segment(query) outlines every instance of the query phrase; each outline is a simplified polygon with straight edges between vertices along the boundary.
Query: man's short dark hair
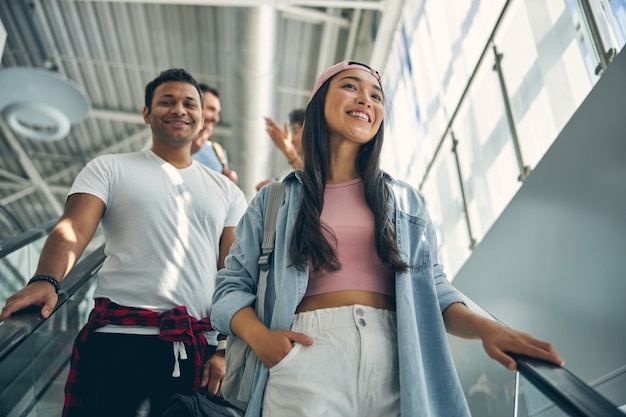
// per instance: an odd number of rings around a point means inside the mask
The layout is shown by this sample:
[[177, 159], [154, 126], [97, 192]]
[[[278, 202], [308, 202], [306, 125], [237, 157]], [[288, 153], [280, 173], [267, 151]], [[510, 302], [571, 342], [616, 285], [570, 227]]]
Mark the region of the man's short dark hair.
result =
[[200, 82], [199, 87], [203, 94], [204, 93], [208, 92], [212, 94], [219, 99], [220, 97], [220, 92], [216, 88], [204, 83], [201, 83]]
[[198, 92], [200, 96], [200, 108], [203, 108], [203, 103], [204, 101], [202, 91], [198, 83], [193, 76], [183, 69], [177, 68], [173, 68], [161, 72], [158, 77], [148, 83], [145, 89], [145, 105], [150, 112], [151, 110], [152, 101], [154, 96], [154, 92], [158, 86], [166, 82], [175, 81], [183, 81], [192, 84]]
[[305, 114], [305, 110], [303, 109], [295, 109], [290, 112], [288, 116], [289, 124], [290, 126], [294, 126], [296, 124], [300, 124], [301, 126], [304, 124]]

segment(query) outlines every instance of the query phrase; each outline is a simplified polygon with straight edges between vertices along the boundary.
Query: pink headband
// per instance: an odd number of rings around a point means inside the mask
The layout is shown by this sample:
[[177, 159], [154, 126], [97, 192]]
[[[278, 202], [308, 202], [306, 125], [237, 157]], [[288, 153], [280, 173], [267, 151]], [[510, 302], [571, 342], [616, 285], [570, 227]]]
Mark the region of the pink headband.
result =
[[377, 71], [364, 64], [354, 61], [347, 60], [336, 64], [332, 66], [323, 72], [319, 77], [311, 93], [309, 98], [309, 102], [325, 82], [331, 78], [335, 75], [343, 71], [351, 69], [361, 70], [369, 73], [373, 75], [377, 80], [382, 90], [382, 83], [380, 75]]

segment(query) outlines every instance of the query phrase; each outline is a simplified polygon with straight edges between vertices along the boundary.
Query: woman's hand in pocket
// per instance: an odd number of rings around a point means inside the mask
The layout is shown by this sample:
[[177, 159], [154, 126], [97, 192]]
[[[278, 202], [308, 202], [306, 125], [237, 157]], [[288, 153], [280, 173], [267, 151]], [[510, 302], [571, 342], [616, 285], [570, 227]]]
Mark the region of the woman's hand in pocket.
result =
[[256, 338], [250, 345], [260, 360], [268, 369], [273, 367], [279, 362], [291, 351], [294, 343], [299, 343], [303, 345], [310, 345], [314, 343], [313, 339], [304, 334], [287, 330], [281, 331], [268, 331]]

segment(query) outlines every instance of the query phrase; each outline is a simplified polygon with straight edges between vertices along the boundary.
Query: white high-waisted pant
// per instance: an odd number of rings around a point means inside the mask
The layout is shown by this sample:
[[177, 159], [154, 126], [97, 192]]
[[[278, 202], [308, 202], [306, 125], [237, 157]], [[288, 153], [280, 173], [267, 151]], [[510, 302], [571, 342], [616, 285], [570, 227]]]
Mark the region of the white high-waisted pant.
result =
[[300, 313], [296, 315], [292, 330], [306, 334], [316, 341], [310, 346], [295, 344], [293, 348], [280, 362], [270, 369], [269, 379], [265, 390], [263, 412], [264, 417], [324, 416], [343, 417], [389, 417], [400, 416], [400, 398], [398, 368], [398, 355], [395, 312], [359, 305], [354, 305]]

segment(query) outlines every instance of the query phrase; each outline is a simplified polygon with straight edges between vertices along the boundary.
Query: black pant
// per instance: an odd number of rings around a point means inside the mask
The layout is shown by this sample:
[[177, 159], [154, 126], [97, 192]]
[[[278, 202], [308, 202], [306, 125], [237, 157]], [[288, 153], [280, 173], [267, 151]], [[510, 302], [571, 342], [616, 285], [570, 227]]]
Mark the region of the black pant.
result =
[[89, 337], [80, 358], [81, 384], [79, 388], [84, 396], [84, 407], [80, 412], [80, 416], [107, 417], [128, 417], [143, 416], [160, 417], [172, 396], [177, 393], [191, 394], [195, 375], [193, 359], [193, 347], [186, 345], [188, 359], [179, 361], [181, 373], [180, 377], [171, 377], [174, 366], [173, 343], [159, 340], [158, 336], [99, 333], [93, 333]]

